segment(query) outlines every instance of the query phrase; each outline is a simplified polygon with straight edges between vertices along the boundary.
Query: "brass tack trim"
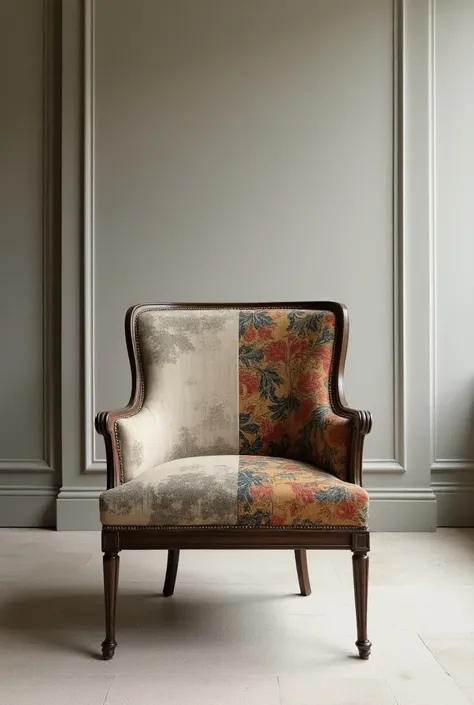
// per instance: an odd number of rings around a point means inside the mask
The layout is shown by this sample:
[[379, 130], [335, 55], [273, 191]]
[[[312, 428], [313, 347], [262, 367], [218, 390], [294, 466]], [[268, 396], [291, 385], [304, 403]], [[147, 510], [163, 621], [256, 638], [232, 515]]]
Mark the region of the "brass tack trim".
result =
[[270, 526], [260, 527], [241, 525], [180, 525], [164, 526], [142, 525], [103, 525], [103, 530], [112, 530], [116, 531], [120, 530], [145, 531], [187, 531], [204, 530], [212, 532], [218, 530], [233, 530], [237, 531], [241, 530], [262, 531], [288, 531], [295, 530], [303, 532], [331, 531], [336, 532], [361, 531], [368, 531], [368, 527], [358, 526], [333, 526], [319, 525], [316, 527], [308, 527], [299, 525], [279, 526]]

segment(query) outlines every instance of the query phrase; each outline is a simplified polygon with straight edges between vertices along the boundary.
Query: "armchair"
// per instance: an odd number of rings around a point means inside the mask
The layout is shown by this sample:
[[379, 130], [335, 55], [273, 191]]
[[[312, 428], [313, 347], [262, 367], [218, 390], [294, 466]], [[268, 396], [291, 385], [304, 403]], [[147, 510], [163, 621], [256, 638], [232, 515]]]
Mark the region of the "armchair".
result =
[[115, 649], [115, 612], [118, 585], [119, 553], [122, 549], [168, 549], [168, 560], [164, 588], [165, 596], [173, 595], [181, 549], [223, 548], [236, 549], [294, 549], [301, 595], [311, 594], [305, 549], [348, 549], [352, 551], [357, 631], [356, 645], [361, 659], [369, 658], [371, 646], [366, 629], [368, 578], [368, 495], [361, 485], [363, 440], [371, 428], [371, 414], [347, 408], [343, 390], [343, 373], [348, 337], [348, 315], [344, 306], [332, 302], [246, 305], [184, 304], [139, 305], [129, 309], [124, 325], [132, 376], [132, 394], [127, 408], [96, 415], [96, 430], [104, 437], [107, 462], [107, 490], [100, 497], [106, 619], [106, 636], [101, 648], [104, 659], [112, 659]]

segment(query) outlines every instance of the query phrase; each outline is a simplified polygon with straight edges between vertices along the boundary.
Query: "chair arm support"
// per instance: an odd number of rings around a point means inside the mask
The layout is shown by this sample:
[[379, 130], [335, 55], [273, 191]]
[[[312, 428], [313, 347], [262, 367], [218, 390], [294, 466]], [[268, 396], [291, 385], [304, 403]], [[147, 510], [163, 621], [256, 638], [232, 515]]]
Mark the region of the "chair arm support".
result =
[[[363, 448], [365, 436], [371, 431], [372, 425], [372, 416], [370, 412], [361, 410], [356, 410], [348, 407], [342, 404], [336, 404], [333, 409], [322, 429], [322, 435], [327, 446], [331, 447], [330, 436], [334, 436], [342, 441], [343, 451], [345, 457], [346, 475], [348, 481], [355, 484], [362, 485], [362, 470]], [[341, 430], [338, 434], [335, 430], [340, 423], [341, 425]], [[346, 426], [345, 431], [341, 431], [343, 426]]]
[[120, 465], [120, 460], [118, 439], [116, 433], [115, 422], [121, 418], [126, 418], [133, 413], [133, 407], [129, 406], [122, 409], [98, 412], [95, 418], [95, 429], [97, 433], [103, 435], [106, 453], [107, 475], [107, 490], [122, 484]]
[[364, 436], [370, 433], [372, 426], [372, 416], [369, 411], [357, 410], [346, 407], [340, 407], [337, 411], [337, 415], [350, 419], [354, 427], [358, 433]]
[[137, 407], [134, 403], [122, 409], [98, 413], [95, 420], [96, 431], [104, 437], [107, 463], [107, 488], [110, 489], [119, 485], [162, 461], [159, 446], [159, 429], [157, 420], [150, 410], [145, 406]]

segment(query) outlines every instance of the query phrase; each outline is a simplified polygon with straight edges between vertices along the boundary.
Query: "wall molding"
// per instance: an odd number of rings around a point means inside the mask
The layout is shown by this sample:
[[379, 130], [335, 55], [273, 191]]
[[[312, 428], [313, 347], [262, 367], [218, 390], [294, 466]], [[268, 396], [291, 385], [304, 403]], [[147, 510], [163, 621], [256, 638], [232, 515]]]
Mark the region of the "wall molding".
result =
[[58, 491], [57, 487], [47, 486], [34, 486], [12, 485], [0, 485], [0, 497], [32, 496], [45, 497], [52, 497], [56, 498]]
[[59, 425], [54, 422], [57, 418], [58, 398], [57, 371], [59, 367], [58, 344], [58, 309], [60, 312], [60, 301], [57, 282], [60, 269], [59, 233], [59, 221], [60, 165], [58, 147], [61, 116], [60, 91], [60, 78], [57, 68], [60, 44], [61, 17], [59, 4], [54, 0], [43, 0], [43, 82], [42, 93], [43, 97], [42, 120], [43, 147], [42, 162], [42, 200], [43, 204], [42, 221], [42, 258], [43, 277], [42, 300], [43, 328], [43, 433], [43, 457], [38, 459], [0, 459], [0, 473], [52, 473], [56, 466]]
[[437, 473], [458, 471], [465, 472], [474, 472], [474, 460], [454, 459], [450, 459], [442, 460], [438, 460], [432, 463], [431, 468], [432, 473], [436, 474]]
[[83, 294], [84, 298], [84, 432], [85, 473], [105, 471], [105, 461], [95, 458], [94, 443], [95, 389], [95, 220], [95, 4], [94, 0], [85, 0], [84, 5], [84, 254]]
[[23, 459], [2, 459], [0, 462], [0, 473], [8, 473], [12, 472], [16, 473], [31, 472], [38, 472], [42, 473], [47, 472], [51, 472], [52, 468], [46, 460], [36, 459], [31, 460], [29, 459], [21, 460]]
[[431, 488], [406, 488], [402, 489], [398, 488], [369, 488], [367, 490], [371, 501], [426, 501], [431, 502], [435, 501], [435, 497]]
[[393, 386], [394, 408], [394, 436], [395, 456], [393, 460], [383, 461], [379, 468], [377, 464], [369, 461], [369, 472], [397, 473], [404, 472], [406, 468], [405, 429], [405, 370], [406, 366], [405, 345], [405, 299], [406, 266], [404, 241], [405, 234], [405, 70], [405, 0], [393, 0], [393, 299], [394, 373]]
[[51, 470], [55, 469], [60, 447], [57, 421], [60, 410], [60, 386], [58, 382], [58, 369], [60, 369], [60, 327], [58, 323], [61, 319], [60, 281], [61, 261], [61, 135], [62, 114], [61, 93], [61, 45], [62, 17], [61, 6], [54, 0], [44, 0], [44, 48], [43, 52], [44, 78], [43, 143], [43, 268], [44, 372], [43, 376], [45, 429], [44, 454], [45, 460]]
[[376, 460], [366, 459], [363, 464], [363, 474], [404, 474], [406, 471], [404, 466], [396, 460]]
[[436, 434], [437, 424], [436, 420], [437, 400], [437, 345], [438, 331], [437, 308], [437, 212], [436, 133], [436, 0], [429, 0], [429, 12], [430, 24], [429, 28], [430, 38], [430, 79], [429, 83], [430, 97], [430, 113], [429, 117], [430, 133], [429, 195], [430, 199], [430, 285], [430, 421], [430, 462], [431, 470], [434, 470], [437, 464], [436, 449]]
[[[393, 200], [392, 227], [393, 249], [393, 329], [394, 342], [393, 355], [394, 368], [393, 385], [394, 411], [394, 439], [395, 457], [386, 459], [369, 459], [364, 462], [364, 472], [370, 474], [402, 474], [406, 471], [405, 426], [405, 273], [406, 267], [404, 247], [405, 227], [405, 157], [404, 125], [405, 61], [405, 0], [392, 0], [393, 6]], [[96, 457], [95, 452], [93, 419], [96, 413], [95, 394], [95, 211], [95, 0], [84, 0], [84, 151], [83, 160], [84, 170], [83, 213], [84, 217], [83, 286], [84, 305], [83, 324], [84, 366], [84, 415], [83, 419], [84, 473], [104, 473], [106, 469], [105, 459]]]

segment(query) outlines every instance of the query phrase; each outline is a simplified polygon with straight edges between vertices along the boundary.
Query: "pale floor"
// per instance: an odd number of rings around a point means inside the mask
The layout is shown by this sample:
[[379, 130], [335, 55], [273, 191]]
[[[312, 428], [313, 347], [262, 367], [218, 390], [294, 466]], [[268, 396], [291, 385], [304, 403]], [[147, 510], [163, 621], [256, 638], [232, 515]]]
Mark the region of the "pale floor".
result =
[[164, 552], [126, 552], [122, 553], [118, 616], [118, 648], [113, 662], [98, 660], [99, 645], [103, 637], [101, 558], [98, 533], [62, 533], [28, 530], [0, 530], [0, 705], [467, 705], [474, 702], [474, 530], [442, 530], [432, 534], [374, 534], [372, 538], [369, 621], [369, 637], [373, 642], [372, 658], [366, 663], [356, 657], [350, 552], [310, 552], [313, 594], [306, 599], [296, 594], [297, 582], [292, 551], [182, 552], [175, 597], [160, 597], [166, 557]]

